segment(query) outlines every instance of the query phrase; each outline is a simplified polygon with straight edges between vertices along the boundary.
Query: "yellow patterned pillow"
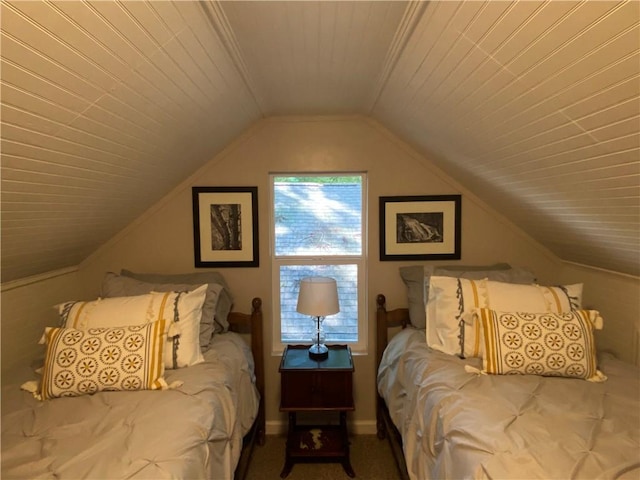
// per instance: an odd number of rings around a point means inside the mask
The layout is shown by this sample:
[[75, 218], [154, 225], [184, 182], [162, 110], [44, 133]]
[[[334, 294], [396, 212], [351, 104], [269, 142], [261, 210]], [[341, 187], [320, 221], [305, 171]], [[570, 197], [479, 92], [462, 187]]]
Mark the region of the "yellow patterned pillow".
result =
[[43, 339], [46, 344], [45, 364], [39, 392], [43, 400], [58, 397], [91, 394], [101, 391], [126, 391], [163, 389], [168, 388], [163, 376], [164, 372], [164, 362], [163, 358], [168, 326], [164, 319], [154, 322], [140, 325], [106, 328], [91, 328], [85, 331], [72, 328], [46, 328]]
[[594, 381], [601, 381], [607, 378], [597, 370], [595, 341], [593, 330], [602, 328], [602, 319], [596, 310], [579, 310], [556, 313], [552, 312], [539, 313], [509, 312], [496, 311], [488, 308], [479, 308], [474, 315], [482, 326], [484, 343], [483, 364], [483, 372], [491, 374], [525, 374], [582, 378]]

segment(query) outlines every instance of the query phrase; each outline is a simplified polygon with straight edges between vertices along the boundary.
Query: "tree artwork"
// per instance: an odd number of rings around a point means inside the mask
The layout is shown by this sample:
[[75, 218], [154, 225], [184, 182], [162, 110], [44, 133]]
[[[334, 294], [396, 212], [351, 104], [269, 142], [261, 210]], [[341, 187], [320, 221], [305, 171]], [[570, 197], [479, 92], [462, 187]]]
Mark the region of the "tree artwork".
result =
[[241, 204], [211, 204], [211, 250], [242, 250], [241, 227]]

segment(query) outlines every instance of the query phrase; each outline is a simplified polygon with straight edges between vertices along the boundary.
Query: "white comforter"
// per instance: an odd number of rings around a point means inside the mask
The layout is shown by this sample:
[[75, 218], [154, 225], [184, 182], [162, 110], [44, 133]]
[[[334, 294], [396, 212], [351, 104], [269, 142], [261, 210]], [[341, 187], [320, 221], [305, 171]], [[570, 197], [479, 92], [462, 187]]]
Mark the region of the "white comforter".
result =
[[183, 385], [176, 390], [131, 392], [104, 392], [89, 396], [55, 399], [43, 402], [36, 400], [29, 394], [19, 390], [20, 382], [34, 378], [30, 373], [15, 376], [15, 383], [7, 385], [3, 377], [2, 400], [2, 478], [111, 479], [130, 479], [198, 478], [231, 479], [241, 451], [242, 439], [256, 417], [259, 397], [253, 382], [253, 363], [250, 350], [239, 335], [228, 333], [214, 337], [213, 345], [205, 354], [205, 363], [177, 370], [167, 370], [165, 376], [168, 382], [183, 380]]
[[392, 419], [402, 434], [405, 457], [410, 477], [415, 480], [435, 478], [464, 479], [587, 479], [640, 478], [640, 371], [607, 355], [600, 359], [600, 369], [609, 377], [605, 383], [592, 383], [585, 380], [534, 376], [497, 376], [466, 373], [464, 364], [481, 367], [479, 359], [465, 360], [428, 349], [424, 330], [406, 329], [392, 339], [384, 355], [378, 374], [378, 390], [387, 403]]

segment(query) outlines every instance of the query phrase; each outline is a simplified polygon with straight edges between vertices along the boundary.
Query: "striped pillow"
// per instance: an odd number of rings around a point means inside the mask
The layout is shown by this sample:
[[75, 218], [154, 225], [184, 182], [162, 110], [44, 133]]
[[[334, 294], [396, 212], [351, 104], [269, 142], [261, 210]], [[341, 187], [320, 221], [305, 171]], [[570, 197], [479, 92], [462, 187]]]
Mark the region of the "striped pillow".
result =
[[[464, 323], [465, 314], [479, 307], [487, 307], [486, 279], [477, 280], [449, 277], [432, 276], [430, 280], [429, 297], [426, 308], [426, 342], [432, 348], [447, 354], [463, 356], [465, 353], [478, 351], [480, 346], [475, 346], [480, 337], [475, 335], [472, 331], [467, 332], [461, 341], [461, 328], [465, 328]], [[460, 342], [464, 341], [464, 347]]]
[[166, 341], [168, 323], [163, 320], [141, 325], [109, 328], [91, 328], [87, 330], [80, 330], [73, 328], [57, 328], [47, 327], [42, 339], [46, 344], [45, 364], [39, 392], [43, 400], [59, 397], [91, 394], [101, 391], [130, 391], [164, 389], [168, 387], [163, 377], [164, 371], [164, 348]]
[[139, 325], [163, 319], [168, 323], [173, 321], [175, 330], [179, 335], [174, 336], [166, 341], [164, 360], [166, 369], [180, 368], [204, 362], [199, 341], [202, 310], [207, 290], [206, 284], [188, 292], [154, 292], [144, 295], [98, 299], [91, 301], [67, 302], [58, 306], [62, 326], [84, 330], [97, 327], [112, 327], [124, 325]]
[[429, 346], [442, 352], [463, 357], [482, 357], [482, 332], [479, 323], [472, 321], [475, 308], [489, 308], [501, 311], [552, 312], [571, 311], [582, 307], [582, 284], [559, 286], [543, 286], [535, 284], [527, 285], [493, 281], [485, 279], [479, 280], [434, 276], [430, 279], [429, 298], [426, 308], [427, 325], [426, 330], [426, 339]]
[[578, 310], [559, 313], [549, 312], [539, 313], [505, 312], [484, 308], [476, 310], [474, 315], [482, 327], [484, 343], [483, 364], [483, 372], [491, 374], [523, 374], [580, 378], [596, 381], [607, 379], [597, 370], [595, 341], [593, 330], [602, 328], [602, 319], [596, 310]]

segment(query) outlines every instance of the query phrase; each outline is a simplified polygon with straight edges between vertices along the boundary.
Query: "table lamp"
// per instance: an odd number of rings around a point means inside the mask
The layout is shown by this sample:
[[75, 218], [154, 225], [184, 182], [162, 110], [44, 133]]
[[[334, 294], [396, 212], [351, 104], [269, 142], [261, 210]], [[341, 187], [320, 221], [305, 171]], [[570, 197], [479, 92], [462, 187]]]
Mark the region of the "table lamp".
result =
[[297, 305], [297, 312], [303, 314], [312, 316], [316, 324], [316, 331], [313, 338], [314, 343], [309, 349], [309, 357], [315, 360], [323, 360], [328, 358], [328, 349], [324, 343], [324, 333], [322, 327], [322, 322], [327, 315], [332, 315], [339, 312], [339, 305], [337, 287], [337, 283], [335, 279], [327, 277], [307, 277], [300, 280], [300, 287]]

